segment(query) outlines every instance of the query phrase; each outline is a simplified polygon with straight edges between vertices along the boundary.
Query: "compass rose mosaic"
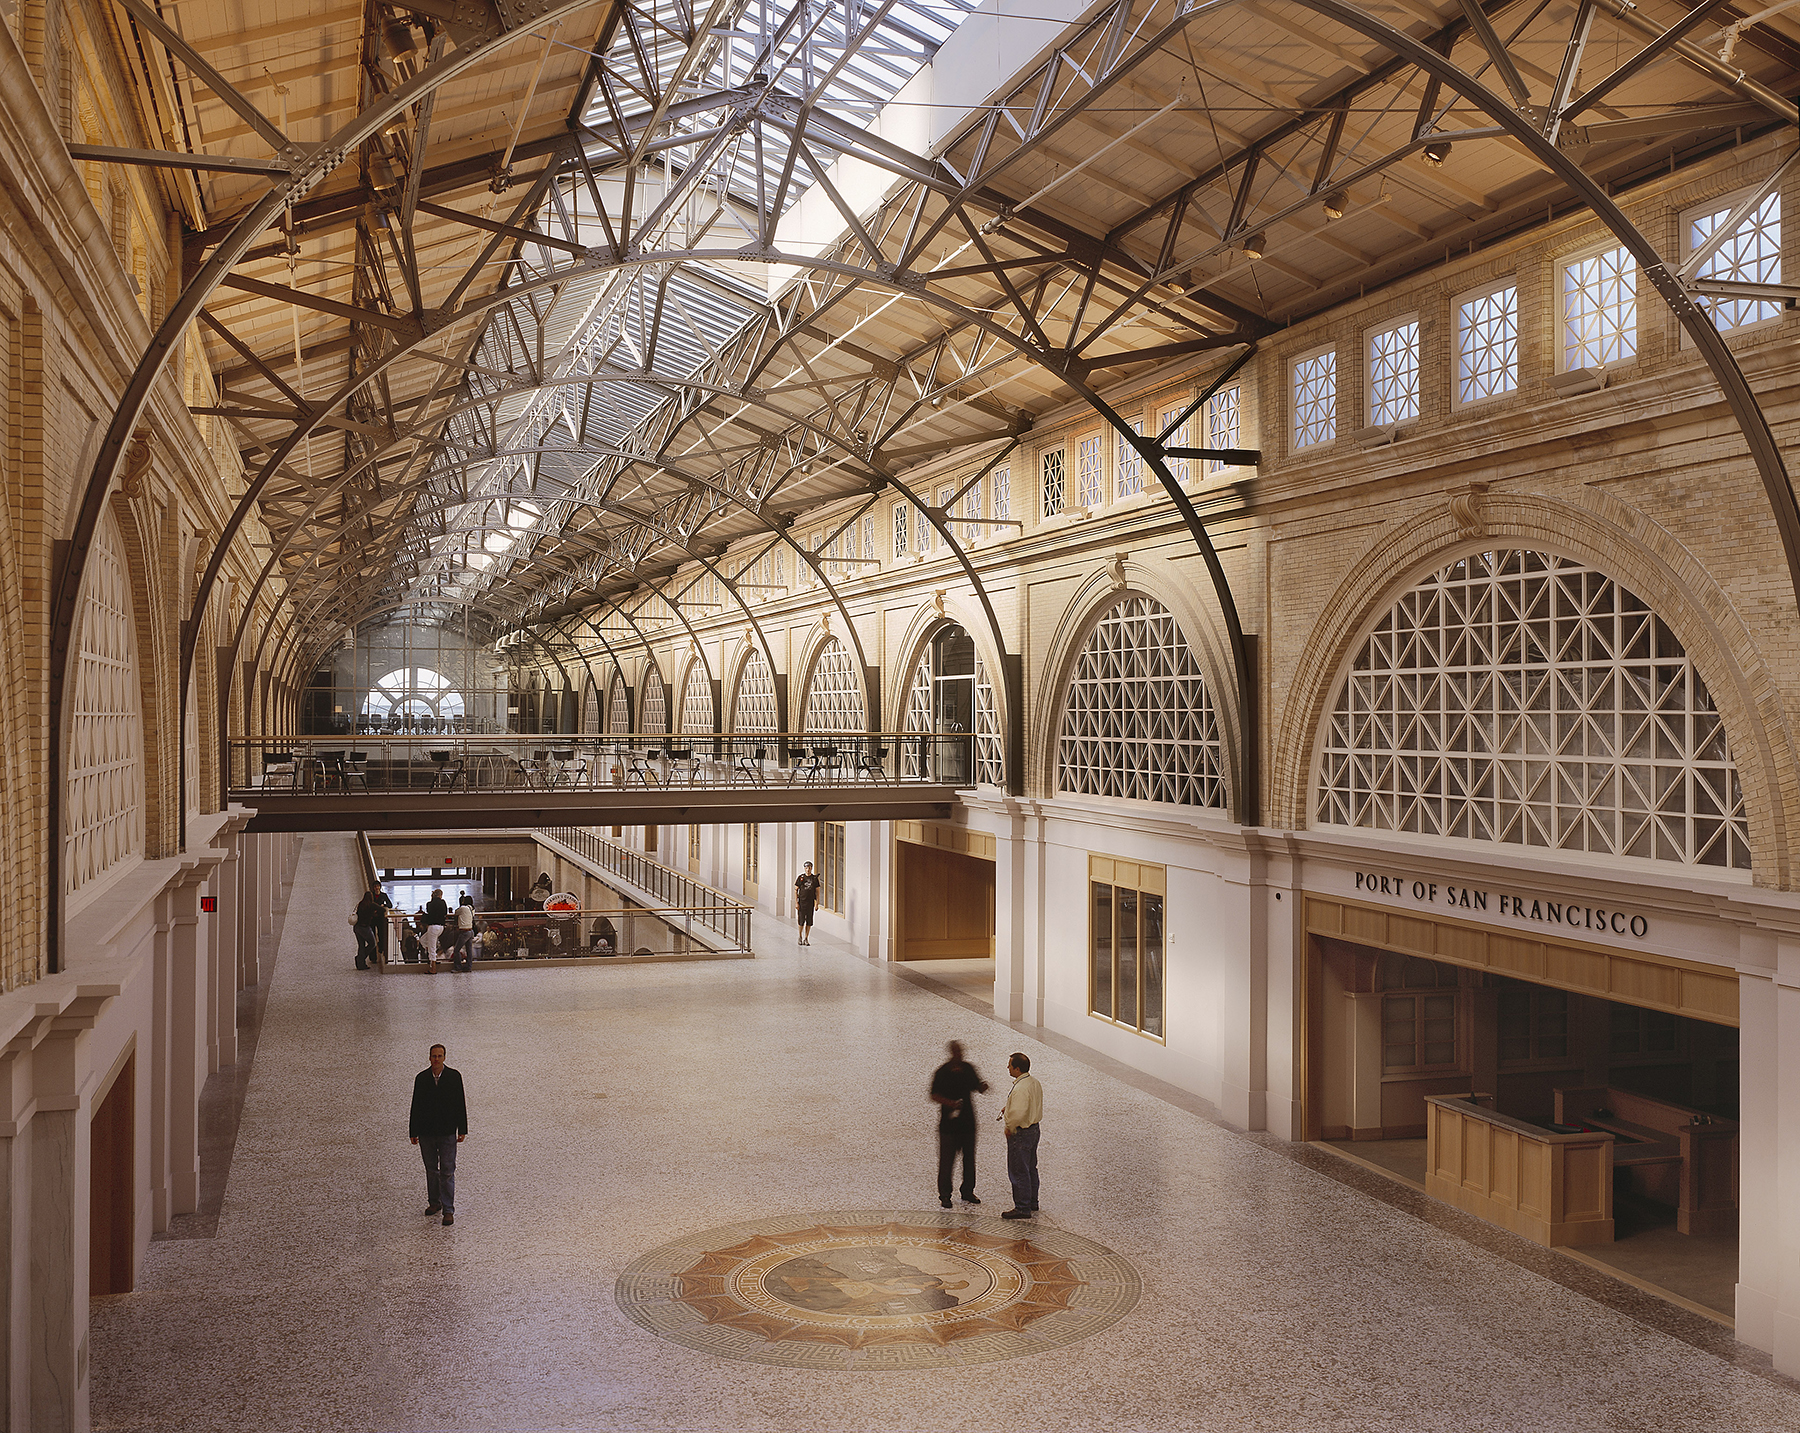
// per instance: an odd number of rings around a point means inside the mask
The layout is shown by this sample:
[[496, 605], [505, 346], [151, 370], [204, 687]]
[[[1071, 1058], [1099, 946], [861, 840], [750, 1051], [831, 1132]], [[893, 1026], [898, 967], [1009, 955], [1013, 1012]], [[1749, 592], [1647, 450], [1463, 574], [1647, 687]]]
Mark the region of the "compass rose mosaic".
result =
[[1141, 1289], [1137, 1273], [1124, 1258], [1090, 1241], [1034, 1221], [1024, 1226], [948, 1212], [852, 1211], [768, 1219], [707, 1231], [663, 1246], [631, 1264], [617, 1282], [616, 1301], [629, 1318], [662, 1337], [728, 1358], [761, 1363], [832, 1369], [926, 1369], [992, 1362], [1055, 1349], [1085, 1339], [1117, 1322], [1136, 1304]]

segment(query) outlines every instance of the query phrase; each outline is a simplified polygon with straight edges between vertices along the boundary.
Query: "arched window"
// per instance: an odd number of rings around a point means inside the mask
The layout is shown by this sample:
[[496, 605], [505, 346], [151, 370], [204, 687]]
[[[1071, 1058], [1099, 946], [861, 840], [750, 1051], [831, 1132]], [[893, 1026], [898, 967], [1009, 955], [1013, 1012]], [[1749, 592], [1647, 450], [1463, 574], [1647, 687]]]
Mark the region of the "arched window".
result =
[[733, 706], [733, 731], [750, 733], [774, 733], [777, 729], [777, 710], [774, 685], [770, 667], [760, 650], [752, 649], [740, 671]]
[[668, 709], [667, 690], [658, 670], [652, 666], [646, 669], [640, 712], [639, 732], [658, 735], [666, 734], [668, 727]]
[[612, 734], [628, 734], [632, 730], [629, 692], [622, 678], [615, 674], [610, 684], [606, 719], [607, 733]]
[[1319, 823], [1749, 869], [1748, 819], [1721, 718], [1678, 638], [1640, 599], [1607, 576], [1578, 562], [1538, 552], [1505, 550], [1471, 555], [1435, 572], [1388, 611], [1357, 655], [1326, 727], [1316, 813]]
[[464, 717], [465, 707], [463, 695], [453, 687], [449, 679], [433, 669], [414, 667], [403, 667], [391, 671], [377, 680], [364, 699], [361, 710], [363, 717], [404, 721], [420, 717], [437, 720]]
[[601, 713], [598, 692], [590, 675], [584, 685], [581, 701], [580, 729], [582, 734], [591, 735], [599, 734], [601, 725]]
[[[978, 784], [1004, 785], [1004, 749], [994, 691], [983, 662], [971, 637], [961, 626], [942, 627], [922, 651], [910, 684], [903, 730], [909, 732], [975, 732], [973, 780]], [[924, 774], [923, 746], [901, 743], [902, 774], [913, 778]], [[966, 765], [941, 775], [939, 780], [966, 782], [970, 775]], [[955, 756], [966, 763], [967, 754], [959, 750]], [[952, 757], [949, 748], [942, 755]]]
[[681, 701], [681, 726], [683, 734], [697, 734], [710, 733], [714, 730], [712, 685], [704, 665], [697, 659], [690, 663], [684, 682]]
[[143, 729], [132, 600], [121, 533], [114, 515], [106, 511], [98, 524], [86, 567], [78, 619], [78, 653], [70, 709], [62, 876], [71, 893], [144, 849]]
[[1129, 596], [1117, 600], [1097, 622], [1076, 660], [1066, 689], [1058, 750], [1058, 788], [1064, 792], [1218, 808], [1227, 806], [1222, 741], [1217, 717], [1203, 672], [1172, 614], [1149, 597]]
[[807, 732], [832, 733], [860, 732], [866, 729], [865, 707], [862, 686], [849, 650], [836, 637], [828, 638], [816, 656], [808, 685], [803, 730]]

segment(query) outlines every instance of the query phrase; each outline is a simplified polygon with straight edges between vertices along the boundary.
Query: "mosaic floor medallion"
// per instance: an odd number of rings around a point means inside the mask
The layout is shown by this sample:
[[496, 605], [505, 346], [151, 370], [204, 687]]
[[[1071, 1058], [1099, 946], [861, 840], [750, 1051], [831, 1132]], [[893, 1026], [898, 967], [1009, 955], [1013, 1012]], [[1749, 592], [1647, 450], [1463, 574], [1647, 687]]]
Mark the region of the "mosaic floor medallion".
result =
[[849, 1211], [775, 1218], [710, 1230], [663, 1246], [628, 1266], [616, 1285], [616, 1301], [629, 1318], [660, 1336], [728, 1358], [797, 1367], [923, 1369], [991, 1362], [1061, 1348], [1107, 1328], [1132, 1309], [1140, 1293], [1138, 1274], [1124, 1258], [1090, 1241], [1037, 1222], [1012, 1223], [954, 1212]]

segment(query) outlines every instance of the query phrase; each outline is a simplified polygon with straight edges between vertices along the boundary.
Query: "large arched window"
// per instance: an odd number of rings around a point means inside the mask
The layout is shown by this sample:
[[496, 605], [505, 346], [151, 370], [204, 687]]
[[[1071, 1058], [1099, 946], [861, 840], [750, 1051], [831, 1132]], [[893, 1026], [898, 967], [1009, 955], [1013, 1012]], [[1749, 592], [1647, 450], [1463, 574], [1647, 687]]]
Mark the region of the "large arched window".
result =
[[712, 684], [703, 663], [696, 659], [690, 662], [684, 681], [681, 700], [681, 729], [684, 734], [705, 734], [714, 731]]
[[815, 658], [808, 686], [802, 731], [823, 733], [855, 733], [867, 729], [862, 685], [849, 650], [837, 638], [827, 639]]
[[143, 729], [132, 600], [121, 533], [113, 513], [105, 512], [96, 530], [85, 573], [77, 623], [78, 653], [69, 708], [63, 874], [67, 890], [73, 892], [144, 849]]
[[599, 734], [601, 726], [600, 698], [591, 675], [584, 684], [581, 701], [580, 731], [587, 736]]
[[777, 729], [777, 713], [776, 696], [771, 669], [760, 650], [752, 649], [740, 670], [733, 706], [733, 731], [750, 733], [774, 733]]
[[1126, 595], [1105, 611], [1078, 655], [1067, 686], [1057, 755], [1060, 791], [1224, 809], [1227, 804], [1222, 741], [1217, 717], [1203, 672], [1172, 614], [1148, 597]]
[[[961, 626], [940, 627], [921, 653], [910, 684], [903, 730], [910, 732], [974, 733], [973, 780], [978, 784], [1004, 785], [1004, 752], [994, 691], [974, 641]], [[924, 747], [901, 742], [901, 772], [911, 778], [925, 774]], [[970, 752], [945, 748], [944, 757], [960, 764], [937, 779], [965, 783], [971, 774], [967, 766]]]
[[659, 735], [668, 732], [668, 710], [667, 689], [657, 669], [653, 666], [646, 670], [643, 695], [641, 700], [639, 729], [641, 733]]
[[606, 719], [607, 733], [612, 734], [628, 734], [632, 731], [630, 697], [622, 677], [616, 674], [610, 683]]
[[1326, 728], [1315, 819], [1330, 824], [1746, 869], [1751, 855], [1743, 799], [1719, 714], [1682, 644], [1642, 600], [1607, 576], [1578, 562], [1537, 552], [1504, 550], [1470, 555], [1431, 575], [1387, 612], [1356, 656]]
[[377, 680], [364, 699], [361, 710], [364, 717], [402, 723], [421, 718], [435, 721], [462, 717], [466, 714], [463, 694], [454, 688], [449, 679], [435, 670], [421, 667], [403, 667], [389, 672]]

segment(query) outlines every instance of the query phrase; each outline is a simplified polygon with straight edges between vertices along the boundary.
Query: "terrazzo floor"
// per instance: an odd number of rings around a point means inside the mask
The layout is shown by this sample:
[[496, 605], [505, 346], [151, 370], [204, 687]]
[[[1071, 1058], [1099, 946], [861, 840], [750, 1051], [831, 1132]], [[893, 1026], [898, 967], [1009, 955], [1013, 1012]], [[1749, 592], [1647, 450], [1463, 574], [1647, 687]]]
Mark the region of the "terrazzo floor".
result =
[[[1040, 1041], [994, 1022], [946, 991], [763, 923], [757, 961], [502, 970], [404, 980], [354, 972], [345, 914], [357, 876], [348, 840], [311, 836], [301, 855], [216, 1236], [154, 1243], [134, 1294], [93, 1301], [93, 1426], [121, 1430], [877, 1430], [1563, 1430], [1792, 1430], [1800, 1426], [1800, 1391], [1714, 1329], [1689, 1328], [1630, 1290], [1573, 1288], [1558, 1268], [1456, 1219], [1325, 1168], [1343, 1161], [1223, 1127], [1191, 1098], [1167, 1097], [1056, 1040]], [[1127, 1258], [1142, 1278], [1142, 1298], [1116, 1325], [1052, 1353], [954, 1370], [853, 1372], [742, 1363], [672, 1343], [627, 1320], [613, 1299], [620, 1272], [651, 1249], [702, 1230], [815, 1210], [935, 1210], [933, 1117], [924, 1086], [950, 1037], [998, 1084], [1010, 1049], [1029, 1051], [1047, 1092], [1042, 1158], [1045, 1221]], [[421, 1166], [404, 1133], [409, 1083], [436, 1039], [468, 1081], [472, 1129], [460, 1160], [456, 1227], [425, 1221]], [[984, 1216], [1005, 1206], [1001, 1140], [982, 1136]]]

